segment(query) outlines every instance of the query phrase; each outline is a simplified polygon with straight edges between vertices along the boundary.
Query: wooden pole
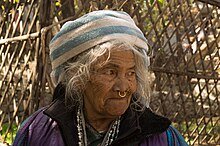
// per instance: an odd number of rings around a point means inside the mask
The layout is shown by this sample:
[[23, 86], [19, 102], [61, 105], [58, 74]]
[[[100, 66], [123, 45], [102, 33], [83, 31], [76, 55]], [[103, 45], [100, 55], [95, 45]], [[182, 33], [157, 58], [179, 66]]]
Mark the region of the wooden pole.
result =
[[198, 1], [203, 2], [208, 4], [215, 5], [215, 6], [220, 7], [220, 0], [195, 0]]

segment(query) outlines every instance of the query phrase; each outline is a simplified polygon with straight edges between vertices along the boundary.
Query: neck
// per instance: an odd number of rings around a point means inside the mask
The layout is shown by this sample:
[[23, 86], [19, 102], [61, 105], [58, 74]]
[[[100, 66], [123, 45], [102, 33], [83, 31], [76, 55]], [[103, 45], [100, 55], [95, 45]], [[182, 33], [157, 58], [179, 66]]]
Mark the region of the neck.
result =
[[100, 118], [92, 116], [89, 116], [85, 111], [84, 114], [86, 121], [87, 122], [97, 131], [99, 132], [102, 131], [107, 131], [109, 128], [111, 124], [115, 119], [105, 118]]
[[[106, 145], [110, 145], [114, 139], [115, 140], [117, 138], [119, 131], [120, 121], [120, 117], [116, 120], [117, 116], [116, 118], [100, 118], [100, 115], [98, 119], [94, 114], [89, 114], [88, 111], [87, 112], [85, 108], [83, 112], [82, 109], [78, 109], [77, 114], [77, 127], [78, 131], [79, 145], [87, 145], [87, 137], [81, 135], [84, 135], [83, 132], [86, 132], [86, 125], [85, 121], [86, 121], [90, 124], [88, 125], [91, 126], [99, 133], [105, 133], [107, 132], [105, 135], [106, 139], [105, 137], [101, 145], [106, 144]], [[89, 115], [91, 116], [88, 116]]]

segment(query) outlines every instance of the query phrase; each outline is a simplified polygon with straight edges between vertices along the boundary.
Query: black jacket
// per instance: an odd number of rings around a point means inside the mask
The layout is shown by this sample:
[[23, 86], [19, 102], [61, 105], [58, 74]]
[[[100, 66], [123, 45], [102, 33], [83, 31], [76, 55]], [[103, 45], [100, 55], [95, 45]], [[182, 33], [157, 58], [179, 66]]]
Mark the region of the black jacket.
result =
[[[118, 138], [111, 144], [114, 146], [129, 146], [136, 145], [142, 141], [145, 138], [154, 134], [158, 134], [163, 132], [167, 130], [167, 129], [171, 123], [167, 118], [157, 115], [147, 108], [142, 112], [139, 112], [133, 111], [129, 108], [123, 116], [120, 125], [119, 133]], [[65, 90], [63, 86], [59, 85], [58, 85], [54, 93], [54, 99], [53, 103], [49, 106], [48, 105], [47, 109], [43, 112], [58, 123], [61, 132], [66, 146], [76, 146], [78, 143], [78, 139], [76, 117], [76, 113], [75, 109], [70, 109], [65, 106], [64, 101], [64, 96]]]

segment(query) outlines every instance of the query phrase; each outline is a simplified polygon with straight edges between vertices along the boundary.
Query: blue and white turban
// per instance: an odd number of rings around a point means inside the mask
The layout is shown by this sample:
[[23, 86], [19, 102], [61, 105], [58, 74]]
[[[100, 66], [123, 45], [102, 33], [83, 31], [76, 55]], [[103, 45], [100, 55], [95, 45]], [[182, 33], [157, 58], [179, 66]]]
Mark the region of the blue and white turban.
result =
[[59, 77], [63, 71], [64, 68], [67, 61], [85, 51], [95, 46], [108, 41], [115, 40], [120, 40], [124, 42], [128, 42], [132, 45], [136, 46], [139, 48], [146, 49], [146, 53], [148, 50], [148, 46], [147, 41], [142, 32], [135, 24], [133, 20], [127, 13], [120, 11], [102, 10], [94, 11], [83, 16], [73, 21], [70, 21], [64, 24], [59, 32], [53, 38], [50, 43], [50, 57], [52, 65], [52, 71], [51, 76], [54, 83], [56, 85], [58, 81]]

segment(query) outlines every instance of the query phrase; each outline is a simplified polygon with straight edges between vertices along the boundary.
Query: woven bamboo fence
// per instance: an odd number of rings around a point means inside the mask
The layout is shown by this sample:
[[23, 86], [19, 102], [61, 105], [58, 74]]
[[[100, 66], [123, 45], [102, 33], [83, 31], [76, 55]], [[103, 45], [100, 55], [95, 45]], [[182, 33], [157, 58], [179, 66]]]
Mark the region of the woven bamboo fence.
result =
[[190, 145], [220, 145], [220, 102], [220, 14], [220, 0], [201, 0], [197, 1], [189, 0], [106, 0], [0, 0], [0, 7], [0, 70], [0, 131], [1, 135], [0, 140], [9, 143], [12, 141], [17, 129], [24, 119], [39, 108], [50, 103], [54, 87], [52, 86], [50, 78], [51, 68], [49, 58], [49, 50], [48, 45], [50, 40], [59, 30], [63, 23], [69, 20], [73, 20], [88, 12], [101, 9], [124, 10], [132, 16], [139, 27], [145, 34], [151, 48], [151, 69], [154, 80], [152, 87], [154, 92], [151, 101], [151, 108], [158, 113], [167, 116], [173, 121], [173, 125], [178, 129]]

